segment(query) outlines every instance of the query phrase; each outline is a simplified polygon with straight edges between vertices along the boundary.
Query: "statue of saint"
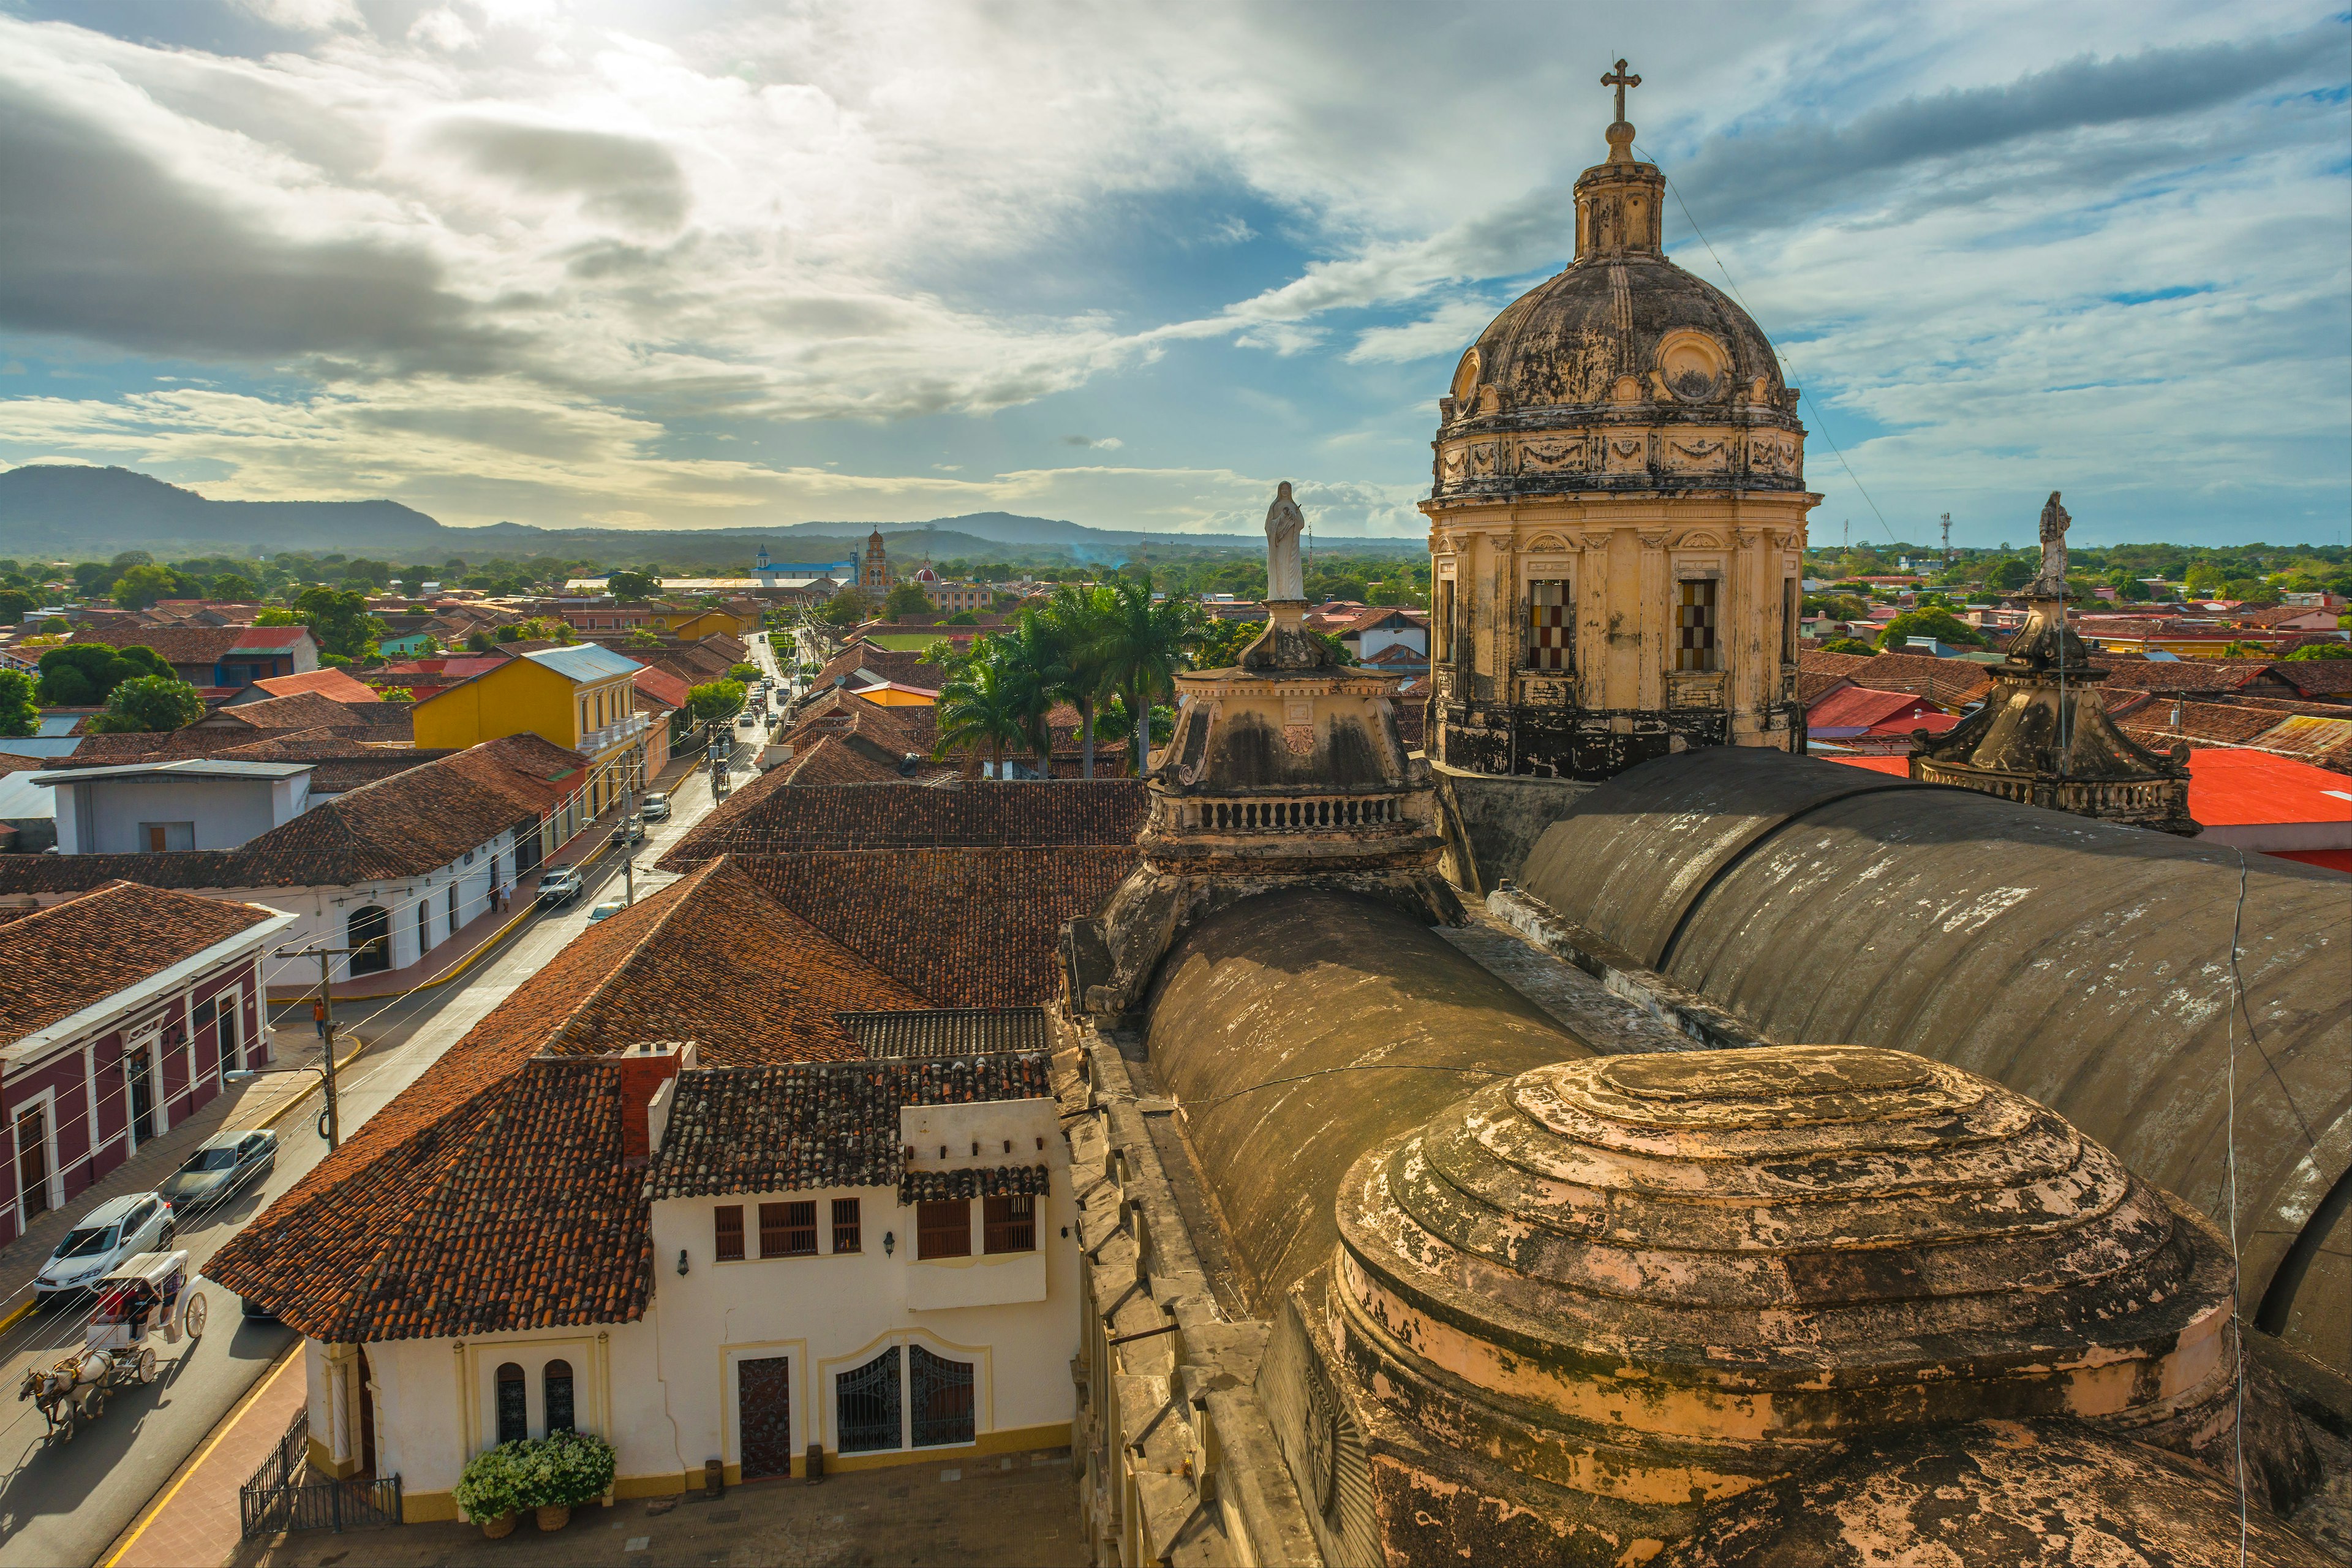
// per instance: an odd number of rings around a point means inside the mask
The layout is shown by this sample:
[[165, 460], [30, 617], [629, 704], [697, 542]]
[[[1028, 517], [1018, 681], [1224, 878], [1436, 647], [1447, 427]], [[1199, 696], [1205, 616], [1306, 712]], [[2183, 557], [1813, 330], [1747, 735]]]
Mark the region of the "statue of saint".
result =
[[2064, 534], [2071, 522], [2071, 516], [2061, 504], [2060, 492], [2053, 490], [2042, 511], [2039, 523], [2039, 535], [2042, 551], [2041, 568], [2034, 586], [2038, 588], [2047, 585], [2052, 592], [2063, 595], [2067, 564]]
[[1266, 515], [1268, 602], [1305, 600], [1300, 538], [1305, 524], [1302, 512], [1293, 498], [1291, 482], [1283, 480]]

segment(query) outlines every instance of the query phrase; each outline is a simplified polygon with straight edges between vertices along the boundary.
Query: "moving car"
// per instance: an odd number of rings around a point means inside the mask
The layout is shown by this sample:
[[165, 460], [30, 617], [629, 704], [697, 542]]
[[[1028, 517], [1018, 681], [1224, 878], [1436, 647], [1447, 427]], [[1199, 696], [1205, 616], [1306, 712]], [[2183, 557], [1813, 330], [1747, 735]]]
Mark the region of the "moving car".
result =
[[741, 713], [736, 721], [738, 727], [750, 728], [754, 722], [753, 716], [748, 710]]
[[568, 904], [575, 899], [583, 889], [583, 877], [578, 867], [567, 866], [548, 873], [541, 879], [537, 894], [537, 901], [542, 907], [554, 907]]
[[159, 1193], [149, 1192], [113, 1198], [89, 1212], [61, 1241], [35, 1279], [36, 1310], [45, 1308], [51, 1300], [78, 1293], [101, 1279], [121, 1262], [144, 1252], [168, 1251], [177, 1230], [172, 1205]]
[[603, 901], [593, 908], [588, 917], [591, 923], [598, 922], [618, 913], [628, 907], [625, 901], [619, 900]]
[[163, 1183], [159, 1190], [177, 1212], [192, 1214], [257, 1189], [262, 1177], [273, 1168], [277, 1148], [276, 1133], [264, 1130], [220, 1132], [205, 1141], [177, 1172]]
[[647, 821], [667, 820], [671, 814], [671, 805], [668, 797], [665, 794], [655, 793], [647, 795], [644, 799], [639, 813], [641, 819]]
[[616, 846], [643, 842], [645, 836], [644, 824], [639, 817], [633, 816], [614, 826], [610, 836], [610, 842]]

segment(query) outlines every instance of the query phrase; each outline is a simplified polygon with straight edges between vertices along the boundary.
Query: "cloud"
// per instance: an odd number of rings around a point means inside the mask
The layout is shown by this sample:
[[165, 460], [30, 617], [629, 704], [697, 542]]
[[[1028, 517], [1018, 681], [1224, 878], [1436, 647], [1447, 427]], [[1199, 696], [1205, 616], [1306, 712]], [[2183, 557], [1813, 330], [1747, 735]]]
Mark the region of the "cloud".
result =
[[1074, 447], [1102, 449], [1118, 449], [1125, 444], [1120, 438], [1113, 437], [1093, 437], [1081, 435], [1070, 435], [1063, 437], [1064, 444]]
[[1402, 325], [1368, 329], [1360, 333], [1353, 347], [1343, 356], [1350, 363], [1406, 363], [1436, 356], [1454, 357], [1483, 331], [1500, 307], [1484, 300], [1469, 299], [1449, 301], [1422, 320]]
[[305, 32], [322, 33], [346, 28], [363, 29], [366, 23], [351, 0], [227, 0], [232, 8], [279, 26]]
[[688, 195], [684, 175], [675, 156], [657, 141], [596, 130], [468, 117], [443, 121], [429, 133], [426, 141], [476, 171], [506, 182], [525, 194], [578, 196], [586, 213], [654, 229], [676, 229], [687, 216]]

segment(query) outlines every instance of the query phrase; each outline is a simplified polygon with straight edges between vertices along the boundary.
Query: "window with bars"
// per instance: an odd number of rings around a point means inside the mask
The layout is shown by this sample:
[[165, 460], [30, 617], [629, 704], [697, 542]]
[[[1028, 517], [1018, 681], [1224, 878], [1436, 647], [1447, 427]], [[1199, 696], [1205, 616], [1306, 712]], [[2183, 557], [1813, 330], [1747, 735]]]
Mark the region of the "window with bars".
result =
[[983, 1217], [984, 1252], [991, 1255], [1035, 1251], [1034, 1197], [1030, 1195], [1006, 1195], [985, 1197]]
[[1718, 668], [1717, 637], [1717, 584], [1714, 579], [1684, 580], [1680, 582], [1675, 669], [1678, 672], [1712, 671]]
[[969, 1199], [922, 1201], [918, 1205], [918, 1259], [969, 1257], [971, 1251]]
[[760, 1256], [763, 1258], [814, 1256], [818, 1250], [815, 1203], [812, 1201], [763, 1203], [759, 1205], [760, 1237]]
[[556, 1359], [549, 1362], [543, 1369], [543, 1401], [547, 1434], [575, 1430], [575, 1415], [572, 1370], [567, 1360]]
[[715, 1258], [719, 1261], [740, 1260], [745, 1258], [743, 1212], [741, 1205], [721, 1205], [714, 1208], [714, 1230]]
[[911, 1442], [916, 1447], [971, 1444], [975, 1436], [974, 1364], [940, 1356], [918, 1344], [907, 1347], [911, 1386]]
[[527, 1387], [523, 1368], [519, 1363], [506, 1363], [497, 1368], [495, 1409], [498, 1440], [500, 1444], [523, 1440], [529, 1436]]
[[832, 1251], [835, 1254], [854, 1254], [862, 1251], [862, 1220], [859, 1198], [834, 1199], [832, 1205], [832, 1219], [833, 1232]]
[[1541, 579], [1529, 581], [1528, 598], [1528, 615], [1524, 665], [1530, 670], [1559, 672], [1571, 668], [1572, 605], [1567, 580]]

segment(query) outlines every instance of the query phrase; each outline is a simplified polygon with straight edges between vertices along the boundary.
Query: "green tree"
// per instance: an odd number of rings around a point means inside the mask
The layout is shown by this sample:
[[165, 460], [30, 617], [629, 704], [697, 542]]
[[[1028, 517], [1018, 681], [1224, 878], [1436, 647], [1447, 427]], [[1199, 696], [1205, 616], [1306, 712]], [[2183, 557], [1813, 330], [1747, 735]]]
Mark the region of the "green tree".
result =
[[22, 622], [26, 613], [36, 607], [37, 601], [20, 588], [0, 589], [0, 625], [16, 625]]
[[920, 585], [913, 583], [902, 583], [891, 588], [884, 603], [886, 616], [894, 620], [906, 620], [937, 616], [937, 606]]
[[379, 689], [377, 695], [380, 700], [386, 702], [413, 702], [415, 699], [413, 689], [404, 686], [393, 686]]
[[754, 683], [762, 678], [763, 672], [757, 664], [746, 662], [730, 665], [727, 677], [731, 680], [747, 685]]
[[323, 652], [352, 662], [376, 657], [378, 640], [389, 631], [385, 624], [367, 612], [364, 595], [361, 592], [318, 587], [305, 590], [293, 603], [296, 618], [310, 627]]
[[33, 678], [17, 669], [0, 668], [0, 737], [28, 737], [37, 734], [40, 717], [36, 694], [36, 684]]
[[184, 728], [204, 715], [204, 705], [195, 687], [168, 676], [145, 675], [123, 681], [109, 695], [105, 710], [92, 717], [85, 727], [93, 732], [169, 731]]
[[663, 646], [662, 637], [646, 627], [640, 626], [631, 629], [626, 639], [626, 647], [642, 649], [657, 649]]
[[488, 653], [494, 649], [496, 643], [491, 634], [485, 629], [477, 629], [468, 635], [467, 646], [469, 651], [476, 653]]
[[161, 599], [174, 596], [183, 579], [168, 568], [151, 564], [133, 565], [117, 578], [110, 591], [110, 595], [119, 606], [127, 610], [143, 610]]
[[1821, 651], [1858, 656], [1874, 656], [1879, 650], [1868, 643], [1853, 637], [1834, 637], [1822, 643]]
[[853, 626], [872, 617], [876, 609], [875, 602], [860, 588], [853, 584], [845, 587], [834, 595], [816, 616], [821, 623], [835, 626]]
[[614, 572], [607, 576], [606, 590], [618, 601], [631, 603], [646, 602], [658, 596], [661, 587], [658, 577], [649, 573], [624, 570]]
[[[1123, 699], [1113, 698], [1104, 708], [1098, 730], [1103, 739], [1114, 744], [1127, 742], [1134, 737], [1134, 727]], [[1172, 736], [1175, 714], [1174, 708], [1162, 704], [1155, 704], [1150, 710], [1151, 721], [1150, 738], [1154, 745], [1163, 744]]]
[[[1129, 712], [1145, 711], [1160, 693], [1173, 694], [1175, 675], [1183, 666], [1186, 654], [1202, 640], [1202, 616], [1196, 601], [1172, 596], [1154, 601], [1150, 577], [1121, 576], [1107, 589], [1109, 595], [1102, 631], [1102, 655]], [[1139, 728], [1135, 737], [1135, 773], [1140, 778], [1149, 773], [1149, 747], [1144, 731]]]
[[1879, 634], [1878, 646], [1882, 650], [1902, 650], [1911, 637], [1933, 637], [1948, 644], [1975, 647], [1989, 646], [1982, 633], [1943, 608], [1927, 608], [1898, 615]]
[[1034, 750], [1042, 702], [1050, 706], [1031, 672], [1003, 656], [992, 638], [979, 638], [972, 652], [945, 681], [937, 700], [935, 757], [944, 757], [952, 752], [988, 750], [995, 774], [1002, 778], [1006, 748]]
[[1062, 672], [1056, 693], [1076, 709], [1081, 720], [1082, 777], [1094, 777], [1097, 710], [1115, 693], [1117, 674], [1105, 644], [1113, 602], [1109, 590], [1057, 584], [1043, 614], [1060, 641], [1058, 662]]
[[101, 643], [71, 643], [49, 647], [39, 657], [39, 696], [43, 706], [93, 706], [104, 703], [117, 687], [129, 679], [149, 676], [173, 677], [174, 673], [151, 648], [142, 646], [118, 649]]
[[2339, 642], [2329, 642], [2306, 645], [2294, 649], [2283, 656], [2284, 660], [2294, 661], [2352, 659], [2352, 643]]
[[739, 681], [726, 679], [696, 686], [689, 689], [687, 711], [695, 722], [706, 722], [729, 718], [743, 707], [747, 694], [745, 687]]
[[211, 598], [216, 601], [235, 603], [251, 602], [258, 598], [260, 591], [254, 582], [236, 573], [226, 573], [213, 578], [207, 591]]
[[1987, 588], [1998, 592], [2013, 592], [2025, 586], [2032, 582], [2036, 574], [2035, 567], [2021, 558], [2011, 557], [1999, 562], [1986, 574], [1984, 584]]

